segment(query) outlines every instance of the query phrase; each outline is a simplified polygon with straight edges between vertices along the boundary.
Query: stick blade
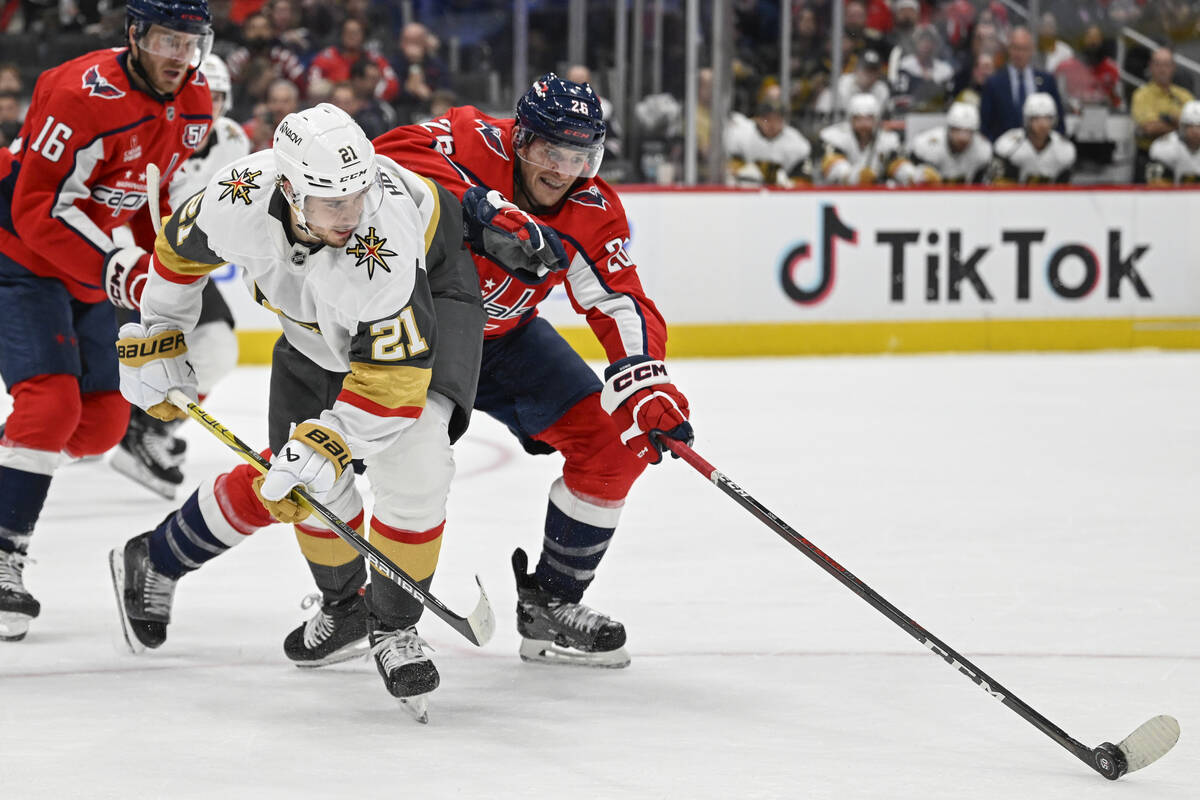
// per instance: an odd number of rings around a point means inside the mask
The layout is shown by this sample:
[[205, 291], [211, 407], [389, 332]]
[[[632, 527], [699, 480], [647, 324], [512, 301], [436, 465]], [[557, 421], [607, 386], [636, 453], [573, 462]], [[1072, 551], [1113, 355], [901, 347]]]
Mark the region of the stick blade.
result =
[[494, 633], [496, 624], [493, 611], [478, 574], [476, 579], [480, 592], [480, 596], [475, 608], [466, 619], [475, 637], [477, 646], [482, 646], [489, 641]]
[[1119, 743], [1118, 748], [1125, 757], [1127, 762], [1126, 774], [1143, 768], [1154, 762], [1171, 750], [1180, 737], [1180, 726], [1176, 719], [1168, 715], [1159, 715], [1145, 722]]

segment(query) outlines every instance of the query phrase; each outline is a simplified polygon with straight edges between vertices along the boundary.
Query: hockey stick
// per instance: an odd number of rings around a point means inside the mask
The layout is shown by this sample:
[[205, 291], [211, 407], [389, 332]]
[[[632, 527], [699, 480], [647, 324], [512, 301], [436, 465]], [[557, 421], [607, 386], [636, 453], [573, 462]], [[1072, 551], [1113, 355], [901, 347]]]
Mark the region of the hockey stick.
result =
[[145, 166], [147, 202], [153, 228], [156, 235], [160, 232], [162, 225], [160, 217], [160, 172], [156, 164], [151, 162]]
[[682, 442], [663, 437], [658, 440], [712, 482], [725, 493], [794, 547], [931, 651], [1104, 777], [1111, 780], [1149, 765], [1167, 753], [1180, 737], [1179, 723], [1172, 716], [1160, 715], [1145, 722], [1117, 745], [1107, 742], [1090, 749], [1070, 736], [941, 640], [923, 628], [778, 517]]
[[[475, 645], [482, 646], [491, 638], [495, 627], [493, 611], [478, 575], [476, 580], [480, 590], [480, 596], [476, 606], [469, 616], [463, 617], [454, 613], [433, 595], [420, 587], [417, 581], [396, 566], [374, 546], [301, 487], [293, 489], [293, 496], [300, 505], [323, 519], [334, 532], [357, 551], [379, 572], [392, 581]], [[270, 469], [269, 462], [178, 389], [170, 389], [166, 399], [201, 424], [236, 453], [263, 473]]]

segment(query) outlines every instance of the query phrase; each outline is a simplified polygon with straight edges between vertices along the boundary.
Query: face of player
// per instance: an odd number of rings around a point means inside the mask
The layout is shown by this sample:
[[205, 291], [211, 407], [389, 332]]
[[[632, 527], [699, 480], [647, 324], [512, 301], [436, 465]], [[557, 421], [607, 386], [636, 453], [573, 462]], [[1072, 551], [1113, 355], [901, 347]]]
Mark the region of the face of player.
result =
[[955, 153], [959, 153], [965, 150], [973, 137], [973, 133], [970, 129], [953, 128], [949, 128], [948, 139], [950, 150]]
[[550, 207], [559, 203], [576, 179], [594, 174], [592, 159], [596, 157], [592, 152], [578, 148], [560, 146], [536, 137], [529, 144], [517, 151], [519, 157], [523, 188], [535, 206]]
[[876, 120], [874, 117], [858, 115], [851, 118], [851, 128], [858, 140], [862, 143], [869, 141], [874, 131]]
[[1053, 128], [1053, 118], [1048, 116], [1042, 116], [1040, 117], [1033, 117], [1029, 122], [1029, 131], [1031, 138], [1035, 140], [1039, 144], [1047, 138]]
[[1200, 125], [1185, 125], [1180, 128], [1181, 137], [1189, 149], [1193, 151], [1200, 147]]
[[306, 197], [304, 201], [304, 212], [306, 226], [313, 235], [329, 246], [340, 248], [345, 246], [362, 219], [370, 187], [343, 197]]
[[[163, 94], [174, 94], [181, 89], [190, 65], [198, 62], [203, 44], [201, 36], [181, 32], [153, 24], [142, 38], [133, 42], [134, 54], [139, 60], [154, 90]], [[131, 25], [130, 30], [131, 39], [134, 29]]]
[[227, 96], [225, 92], [215, 91], [211, 92], [213, 110], [212, 111], [213, 120], [215, 121], [221, 118], [224, 114], [226, 107]]

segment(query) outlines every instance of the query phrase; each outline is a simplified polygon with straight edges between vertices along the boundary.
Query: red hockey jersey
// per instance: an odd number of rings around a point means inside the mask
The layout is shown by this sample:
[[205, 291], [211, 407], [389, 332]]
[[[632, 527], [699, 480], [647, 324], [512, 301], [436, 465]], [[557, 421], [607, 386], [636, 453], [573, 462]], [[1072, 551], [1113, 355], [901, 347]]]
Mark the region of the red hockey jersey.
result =
[[[634, 264], [625, 247], [630, 235], [626, 215], [616, 192], [604, 181], [592, 178], [573, 187], [558, 208], [538, 218], [559, 234], [571, 264], [568, 270], [550, 273], [540, 279], [525, 271], [510, 271], [485, 256], [473, 254], [488, 317], [484, 338], [498, 338], [534, 318], [538, 305], [560, 282], [564, 285], [574, 309], [585, 316], [612, 362], [631, 355], [648, 355], [659, 360], [665, 355], [666, 329], [660, 313], [644, 292]], [[408, 168], [438, 181], [460, 198], [474, 184], [499, 191], [505, 198], [513, 198], [515, 155], [512, 148], [513, 119], [493, 119], [472, 106], [454, 107], [444, 116], [428, 122], [399, 127], [374, 140], [376, 150]]]
[[76, 299], [97, 303], [107, 298], [103, 283], [103, 260], [115, 248], [109, 233], [125, 223], [146, 204], [145, 169], [150, 162], [160, 167], [162, 187], [161, 214], [169, 214], [165, 187], [175, 171], [203, 141], [211, 122], [211, 95], [200, 71], [193, 74], [172, 100], [161, 102], [131, 85], [126, 47], [92, 52], [47, 71], [39, 78], [19, 137], [8, 150], [0, 150], [0, 251], [37, 274], [60, 279]]

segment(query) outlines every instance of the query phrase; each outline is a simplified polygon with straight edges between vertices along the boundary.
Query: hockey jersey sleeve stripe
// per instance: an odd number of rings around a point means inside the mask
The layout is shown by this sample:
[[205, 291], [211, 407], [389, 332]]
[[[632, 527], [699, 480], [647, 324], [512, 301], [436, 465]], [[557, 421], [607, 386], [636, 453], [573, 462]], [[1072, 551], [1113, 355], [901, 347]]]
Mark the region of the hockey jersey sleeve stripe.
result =
[[343, 387], [339, 398], [359, 408], [381, 416], [418, 416], [425, 403], [425, 398], [431, 379], [431, 369], [418, 367], [381, 365], [351, 361], [350, 370], [343, 382]]
[[224, 266], [226, 262], [216, 263], [204, 263], [187, 258], [178, 254], [166, 241], [162, 235], [156, 240], [154, 261], [163, 277], [174, 282], [189, 282], [212, 272]]
[[384, 406], [345, 388], [337, 396], [336, 401], [346, 404], [375, 417], [386, 418], [394, 417], [416, 419], [422, 413], [424, 406], [424, 400], [420, 400], [421, 405], [402, 405], [395, 407]]

